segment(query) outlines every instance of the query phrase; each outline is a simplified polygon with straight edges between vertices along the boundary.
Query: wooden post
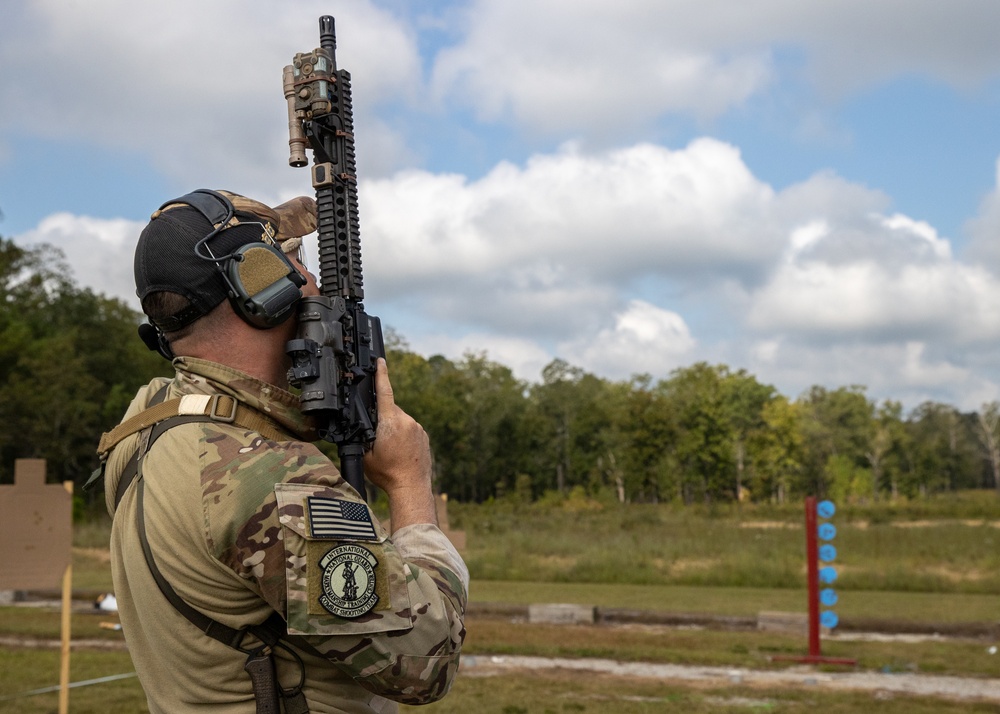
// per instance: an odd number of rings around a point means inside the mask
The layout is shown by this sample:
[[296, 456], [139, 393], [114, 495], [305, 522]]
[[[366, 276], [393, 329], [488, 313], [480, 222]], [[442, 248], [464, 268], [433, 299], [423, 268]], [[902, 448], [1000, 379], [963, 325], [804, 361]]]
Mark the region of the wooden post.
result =
[[[61, 644], [60, 690], [58, 710], [59, 714], [68, 714], [70, 666], [71, 623], [72, 601], [72, 562], [71, 558], [64, 571], [62, 582]], [[72, 498], [74, 483], [66, 480], [63, 485]]]

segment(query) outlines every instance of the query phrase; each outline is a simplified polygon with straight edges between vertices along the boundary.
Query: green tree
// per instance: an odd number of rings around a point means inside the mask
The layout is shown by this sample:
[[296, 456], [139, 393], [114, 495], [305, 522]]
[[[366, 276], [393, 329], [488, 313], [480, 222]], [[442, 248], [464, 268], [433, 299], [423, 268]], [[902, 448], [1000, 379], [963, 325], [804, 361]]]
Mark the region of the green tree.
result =
[[978, 415], [979, 423], [979, 435], [991, 476], [991, 484], [1000, 494], [1000, 403], [994, 401], [983, 405]]
[[502, 483], [511, 488], [515, 485], [517, 473], [516, 458], [522, 443], [519, 427], [526, 408], [525, 385], [514, 377], [511, 369], [488, 359], [485, 354], [467, 354], [459, 367], [465, 382], [467, 410], [465, 444], [467, 448], [464, 458], [467, 465], [462, 469], [464, 484], [472, 486], [458, 492], [464, 496], [479, 501], [495, 495], [496, 484]]
[[725, 367], [720, 369], [722, 397], [731, 435], [735, 472], [734, 496], [741, 501], [749, 492], [746, 487], [749, 466], [752, 462], [752, 457], [748, 452], [748, 445], [752, 440], [754, 435], [769, 427], [764, 416], [764, 409], [775, 399], [776, 391], [773, 386], [761, 384], [743, 369], [731, 374]]
[[96, 446], [102, 432], [108, 430], [120, 419], [137, 388], [155, 375], [173, 372], [163, 359], [147, 350], [135, 333], [141, 316], [121, 302], [75, 287], [61, 252], [47, 245], [26, 249], [0, 237], [0, 415], [6, 427], [0, 439], [0, 456], [5, 474], [12, 474], [14, 459], [28, 457], [46, 459], [51, 480], [72, 480], [80, 485], [97, 465]]
[[659, 389], [665, 400], [665, 410], [673, 423], [674, 455], [684, 474], [684, 498], [687, 502], [694, 495], [703, 500], [735, 500], [743, 496], [752, 458], [747, 451], [753, 435], [766, 426], [762, 414], [763, 407], [774, 398], [774, 388], [760, 383], [742, 369], [732, 373], [726, 365], [711, 366], [706, 363], [698, 363], [690, 367], [675, 370], [669, 379], [660, 383]]
[[497, 488], [513, 488], [525, 458], [527, 440], [525, 424], [526, 402], [525, 385], [514, 377], [510, 369], [488, 359], [485, 354], [466, 354], [461, 362], [455, 363], [440, 355], [426, 359], [411, 352], [398, 336], [390, 332], [387, 336], [387, 357], [395, 396], [401, 407], [422, 424], [429, 437], [433, 454], [436, 487], [459, 500], [482, 501], [495, 495]]
[[910, 436], [907, 459], [911, 466], [910, 471], [911, 478], [903, 484], [904, 495], [912, 496], [980, 486], [983, 463], [977, 433], [978, 427], [978, 414], [963, 414], [950, 405], [932, 402], [925, 402], [912, 411], [905, 425]]
[[834, 473], [829, 470], [832, 457], [838, 457], [838, 474], [846, 473], [843, 464], [850, 464], [851, 468], [867, 468], [869, 461], [867, 456], [873, 436], [873, 405], [865, 396], [863, 387], [856, 385], [830, 390], [816, 385], [798, 400], [803, 416], [802, 426], [804, 439], [803, 480], [801, 491], [808, 495], [825, 496]]
[[607, 382], [557, 358], [543, 369], [541, 383], [530, 388], [529, 395], [532, 423], [531, 444], [535, 457], [529, 467], [538, 475], [539, 485], [562, 492], [572, 486], [587, 486], [605, 455], [610, 416], [610, 399]]
[[[614, 428], [607, 434], [614, 437], [621, 450], [620, 458], [611, 448], [605, 448], [610, 467], [621, 471], [616, 475], [621, 481], [619, 498], [632, 501], [658, 502], [685, 495], [682, 470], [677, 457], [676, 421], [669, 412], [666, 400], [658, 385], [654, 390], [649, 375], [636, 375], [628, 382], [621, 385], [614, 401]], [[608, 446], [612, 443], [609, 437]]]
[[779, 395], [764, 404], [761, 410], [762, 426], [750, 433], [748, 446], [751, 456], [752, 479], [750, 489], [755, 500], [767, 499], [783, 504], [790, 496], [801, 481], [804, 454], [803, 449], [804, 438], [802, 428], [801, 406]]
[[873, 418], [869, 447], [866, 453], [871, 471], [872, 479], [872, 495], [874, 500], [878, 500], [882, 491], [888, 490], [894, 499], [899, 495], [900, 481], [904, 478], [907, 465], [906, 454], [908, 450], [909, 434], [905, 427], [902, 417], [902, 404], [888, 399], [876, 411]]

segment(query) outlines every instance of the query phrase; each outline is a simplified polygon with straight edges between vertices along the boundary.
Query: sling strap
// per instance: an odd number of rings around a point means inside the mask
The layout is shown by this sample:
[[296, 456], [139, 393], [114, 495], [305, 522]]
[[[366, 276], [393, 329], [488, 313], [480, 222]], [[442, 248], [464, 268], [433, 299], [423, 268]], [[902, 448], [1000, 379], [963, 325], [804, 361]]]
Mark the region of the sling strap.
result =
[[[230, 397], [218, 396], [184, 404], [185, 397], [163, 402], [167, 387], [163, 386], [150, 401], [150, 407], [102, 437], [101, 447], [109, 450], [127, 436], [145, 430], [147, 434], [126, 464], [116, 489], [115, 510], [132, 483], [137, 481], [137, 527], [143, 554], [152, 576], [162, 594], [181, 615], [208, 636], [248, 656], [244, 668], [250, 676], [258, 714], [280, 714], [283, 708], [284, 714], [309, 714], [308, 704], [302, 691], [305, 681], [305, 666], [297, 652], [282, 640], [288, 635], [285, 622], [276, 611], [262, 623], [237, 629], [225, 625], [190, 605], [176, 591], [158, 568], [148, 540], [144, 512], [144, 480], [142, 476], [143, 459], [157, 439], [172, 427], [191, 422], [221, 421], [263, 433], [263, 429], [252, 427], [252, 423], [264, 424], [272, 438], [285, 438], [280, 431], [270, 425], [265, 416], [257, 420], [251, 419], [253, 410], [242, 406]], [[283, 688], [277, 680], [272, 651], [277, 648], [285, 649], [298, 664], [300, 675], [297, 684], [289, 688]], [[248, 633], [260, 642], [249, 648], [245, 643]], [[231, 401], [221, 403], [219, 397]]]
[[[203, 422], [228, 423], [258, 433], [271, 440], [284, 440], [288, 437], [270, 418], [226, 395], [187, 395], [167, 401], [163, 401], [170, 383], [163, 385], [150, 399], [146, 409], [120, 424], [109, 432], [103, 434], [97, 451], [102, 457], [101, 468], [88, 480], [85, 490], [103, 474], [107, 453], [125, 438], [152, 427], [146, 448], [167, 429], [184, 423]], [[118, 482], [114, 501], [116, 509], [136, 476], [141, 448], [135, 451], [126, 463]]]
[[[140, 449], [136, 449], [123, 468], [116, 491], [114, 505], [116, 510], [125, 492], [134, 478], [136, 473]], [[88, 492], [104, 480], [107, 464], [107, 456], [111, 446], [102, 451], [99, 447], [100, 465], [91, 475], [83, 487], [83, 491]], [[160, 387], [147, 403], [147, 410], [160, 404], [164, 399], [170, 384], [169, 381]], [[116, 444], [130, 434], [126, 434], [115, 439]], [[103, 434], [100, 446], [104, 446], [104, 438], [108, 434]], [[112, 431], [117, 431], [119, 427]]]
[[[115, 509], [117, 509], [122, 499], [132, 483], [138, 475], [142, 448], [135, 451], [126, 463], [118, 482], [115, 495]], [[163, 433], [172, 427], [187, 423], [213, 421], [207, 416], [174, 416], [166, 419], [152, 426], [149, 433], [149, 445]]]
[[[297, 652], [282, 641], [287, 634], [285, 622], [277, 612], [273, 612], [264, 622], [237, 629], [219, 622], [187, 603], [176, 591], [158, 568], [147, 535], [144, 513], [144, 480], [142, 476], [142, 456], [138, 459], [137, 506], [137, 525], [143, 554], [152, 576], [162, 594], [181, 615], [208, 636], [248, 656], [244, 668], [250, 675], [258, 714], [280, 714], [282, 700], [285, 714], [308, 714], [309, 710], [303, 691], [305, 680], [305, 665]], [[277, 648], [285, 649], [299, 665], [299, 680], [293, 687], [285, 688], [278, 683], [272, 653]], [[177, 424], [182, 417], [176, 417], [159, 424], [158, 436]], [[260, 643], [250, 648], [245, 643], [248, 634], [256, 638]], [[151, 434], [146, 453], [152, 445], [155, 436]]]
[[201, 416], [215, 422], [230, 423], [248, 430], [257, 432], [266, 438], [273, 440], [280, 440], [286, 438], [283, 431], [267, 416], [227, 395], [193, 395], [186, 395], [153, 405], [120, 424], [110, 431], [103, 434], [98, 447], [98, 453], [103, 457], [122, 440], [157, 423], [176, 416]]

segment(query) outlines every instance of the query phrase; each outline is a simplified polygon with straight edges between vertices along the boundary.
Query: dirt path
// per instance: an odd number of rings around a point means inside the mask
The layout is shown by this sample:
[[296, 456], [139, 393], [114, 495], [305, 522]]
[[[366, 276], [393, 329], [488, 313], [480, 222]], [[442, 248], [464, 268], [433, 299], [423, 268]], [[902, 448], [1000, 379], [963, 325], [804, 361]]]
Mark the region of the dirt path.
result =
[[[620, 662], [606, 659], [586, 658], [576, 659], [502, 655], [464, 655], [461, 662], [462, 676], [484, 677], [547, 669], [556, 669], [584, 673], [602, 673], [613, 676], [716, 685], [731, 685], [770, 687], [793, 687], [901, 693], [961, 700], [976, 700], [1000, 702], [1000, 679], [994, 679], [902, 673], [884, 673], [864, 671], [821, 672], [810, 666], [802, 666], [779, 670], [759, 670], [743, 668]], [[0, 635], [0, 649], [32, 648], [59, 649], [60, 640]], [[72, 641], [72, 648], [126, 650], [124, 640], [82, 639]]]
[[712, 684], [735, 684], [747, 686], [782, 687], [787, 686], [902, 693], [914, 695], [1000, 702], [1000, 679], [987, 679], [909, 674], [887, 674], [868, 672], [819, 672], [810, 667], [799, 667], [777, 671], [752, 670], [737, 668], [641, 663], [626, 663], [601, 659], [578, 659], [519, 656], [463, 656], [461, 667], [464, 676], [490, 676], [543, 669], [560, 669], [572, 671], [605, 673], [613, 676], [646, 678]]

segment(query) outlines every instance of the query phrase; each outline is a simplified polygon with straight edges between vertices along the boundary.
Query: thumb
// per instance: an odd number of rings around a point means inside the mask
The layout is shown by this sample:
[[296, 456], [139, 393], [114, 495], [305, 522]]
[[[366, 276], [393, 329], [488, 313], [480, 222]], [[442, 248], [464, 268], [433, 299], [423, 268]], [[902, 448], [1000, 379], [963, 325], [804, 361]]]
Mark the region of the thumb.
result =
[[378, 411], [388, 410], [394, 404], [394, 396], [392, 387], [389, 378], [386, 360], [380, 357], [377, 361], [375, 379], [375, 389]]

